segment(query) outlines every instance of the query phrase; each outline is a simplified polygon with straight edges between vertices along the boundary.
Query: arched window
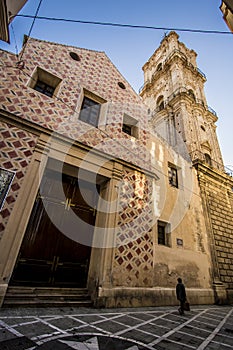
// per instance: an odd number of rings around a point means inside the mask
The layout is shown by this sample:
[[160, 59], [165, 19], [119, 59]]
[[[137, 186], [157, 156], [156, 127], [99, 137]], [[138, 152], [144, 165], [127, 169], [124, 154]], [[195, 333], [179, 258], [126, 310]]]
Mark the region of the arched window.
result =
[[157, 105], [157, 107], [158, 111], [162, 111], [160, 110], [164, 109], [165, 105], [164, 104], [164, 98], [162, 95], [158, 97], [156, 105]]
[[162, 69], [162, 63], [159, 63], [157, 66], [156, 71], [161, 71]]
[[207, 153], [204, 154], [205, 158], [205, 162], [210, 166], [212, 165], [212, 161], [210, 155]]
[[196, 100], [195, 94], [194, 93], [192, 89], [189, 89], [188, 92], [189, 96], [194, 100]]

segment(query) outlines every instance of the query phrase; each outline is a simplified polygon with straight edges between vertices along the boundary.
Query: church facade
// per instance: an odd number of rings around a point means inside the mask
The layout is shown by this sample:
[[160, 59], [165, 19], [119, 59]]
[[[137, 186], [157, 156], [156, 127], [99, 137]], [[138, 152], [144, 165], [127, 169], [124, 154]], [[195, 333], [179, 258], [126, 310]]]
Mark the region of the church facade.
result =
[[0, 302], [3, 306], [10, 290], [15, 287], [19, 290], [43, 288], [48, 291], [78, 290], [85, 288], [95, 307], [108, 307], [176, 305], [175, 286], [178, 277], [182, 277], [192, 304], [226, 303], [233, 299], [233, 257], [231, 253], [233, 242], [233, 209], [232, 177], [225, 172], [216, 134], [216, 113], [207, 106], [204, 91], [205, 76], [196, 66], [196, 52], [185, 47], [174, 31], [162, 39], [160, 46], [143, 67], [145, 80], [139, 96], [104, 53], [25, 37], [23, 57], [20, 62], [13, 53], [1, 51], [2, 73], [0, 105], [1, 121], [1, 177]]

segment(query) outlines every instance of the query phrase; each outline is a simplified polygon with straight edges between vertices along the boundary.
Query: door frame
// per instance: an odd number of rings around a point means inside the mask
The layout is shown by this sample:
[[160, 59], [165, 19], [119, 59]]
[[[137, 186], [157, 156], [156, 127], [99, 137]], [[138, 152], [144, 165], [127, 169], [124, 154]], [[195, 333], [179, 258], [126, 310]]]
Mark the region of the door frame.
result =
[[[48, 171], [43, 178], [43, 188], [39, 190], [20, 249], [19, 253], [10, 282], [11, 285], [22, 286], [58, 287], [63, 288], [80, 287], [85, 288], [86, 286], [91, 253], [91, 245], [86, 246], [77, 241], [74, 241], [67, 236], [64, 231], [55, 225], [52, 219], [45, 208], [55, 208], [51, 211], [57, 216], [59, 210], [60, 215], [58, 215], [59, 221], [65, 220], [69, 224], [71, 211], [66, 200], [64, 203], [57, 195], [57, 180], [60, 180], [54, 170], [47, 169]], [[85, 220], [84, 217], [89, 221], [87, 226], [81, 226], [77, 231], [77, 225], [73, 226], [72, 230], [74, 229], [77, 234], [81, 233], [83, 229], [86, 233], [90, 231], [93, 234], [95, 224], [96, 210], [91, 207], [97, 202], [92, 189], [86, 181], [80, 187], [77, 179], [68, 175], [65, 182], [67, 186], [66, 194], [67, 198], [73, 198], [73, 205], [81, 215], [81, 221]], [[81, 199], [81, 193], [82, 189], [89, 189], [89, 197], [92, 201], [92, 206]], [[64, 229], [67, 227], [65, 223]]]
[[[8, 221], [7, 225], [0, 243], [0, 306], [2, 305], [8, 286], [20, 249], [25, 232], [38, 191], [40, 185], [40, 181], [46, 167], [49, 159], [55, 162], [64, 162], [72, 168], [80, 168], [84, 169], [88, 172], [93, 172], [105, 179], [111, 180], [115, 167], [122, 169], [122, 165], [114, 161], [97, 151], [94, 152], [89, 159], [83, 162], [84, 157], [88, 154], [89, 148], [75, 143], [71, 145], [69, 139], [68, 141], [58, 137], [52, 139], [50, 135], [42, 133], [38, 139], [29, 165], [21, 187], [19, 193], [18, 197]], [[102, 250], [101, 255], [105, 255], [105, 250]], [[92, 253], [90, 264], [92, 265]], [[97, 274], [102, 273], [98, 270]], [[103, 164], [100, 168], [99, 164]]]

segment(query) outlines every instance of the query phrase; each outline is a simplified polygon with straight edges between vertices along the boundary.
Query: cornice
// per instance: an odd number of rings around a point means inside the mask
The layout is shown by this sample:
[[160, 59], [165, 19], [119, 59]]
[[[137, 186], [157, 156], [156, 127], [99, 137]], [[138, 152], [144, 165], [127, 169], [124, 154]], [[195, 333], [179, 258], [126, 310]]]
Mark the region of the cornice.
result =
[[211, 181], [216, 185], [216, 183], [222, 186], [224, 186], [232, 188], [233, 186], [233, 178], [227, 174], [222, 171], [216, 169], [208, 166], [206, 165], [202, 162], [198, 160], [197, 160], [193, 162], [193, 164], [197, 171], [198, 176], [202, 182], [204, 179], [204, 182]]
[[[92, 154], [98, 157], [104, 158], [108, 161], [113, 161], [113, 155], [105, 153], [93, 148], [78, 141], [70, 138], [64, 135], [58, 133], [39, 125], [27, 120], [21, 118], [15, 115], [4, 110], [0, 109], [0, 117], [2, 122], [8, 124], [12, 125], [19, 128], [19, 129], [23, 129], [32, 134], [39, 137], [43, 135], [49, 136], [53, 136], [53, 138], [59, 142], [61, 141], [63, 142], [72, 143], [72, 146], [77, 147], [85, 152], [92, 152]], [[141, 172], [150, 177], [154, 178], [156, 180], [160, 178], [154, 173], [150, 170], [128, 162], [122, 159], [114, 157], [114, 160], [125, 167], [127, 167], [135, 171]], [[40, 145], [39, 146], [40, 149]]]

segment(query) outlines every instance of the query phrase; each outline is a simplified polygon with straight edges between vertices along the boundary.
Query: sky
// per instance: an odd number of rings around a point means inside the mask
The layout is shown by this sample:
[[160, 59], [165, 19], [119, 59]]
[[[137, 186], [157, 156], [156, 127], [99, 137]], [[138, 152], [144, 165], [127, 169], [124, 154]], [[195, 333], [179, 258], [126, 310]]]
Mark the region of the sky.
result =
[[[178, 31], [180, 41], [184, 43], [187, 47], [196, 51], [198, 55], [197, 60], [197, 65], [206, 75], [205, 91], [208, 105], [216, 111], [218, 117], [217, 126], [217, 133], [225, 165], [233, 170], [233, 110], [231, 104], [233, 96], [232, 90], [233, 76], [233, 37], [222, 17], [222, 13], [219, 8], [222, 0], [168, 0], [164, 1], [158, 0], [120, 0], [114, 1], [104, 0], [94, 1], [68, 0], [64, 1], [52, 0], [42, 0], [37, 16], [41, 16], [90, 21], [107, 22], [158, 27], [169, 28], [213, 30], [228, 32], [230, 34], [209, 34]], [[55, 21], [48, 21], [36, 19], [31, 32], [30, 37], [93, 50], [104, 51], [137, 93], [143, 84], [143, 74], [142, 67], [149, 58], [158, 47], [163, 37], [170, 30], [160, 30], [127, 28]], [[15, 53], [21, 51], [24, 34], [29, 34], [33, 19], [20, 17], [16, 17], [10, 26], [10, 45], [0, 40], [0, 48]], [[19, 13], [26, 15], [35, 15], [40, 0], [29, 0]]]

